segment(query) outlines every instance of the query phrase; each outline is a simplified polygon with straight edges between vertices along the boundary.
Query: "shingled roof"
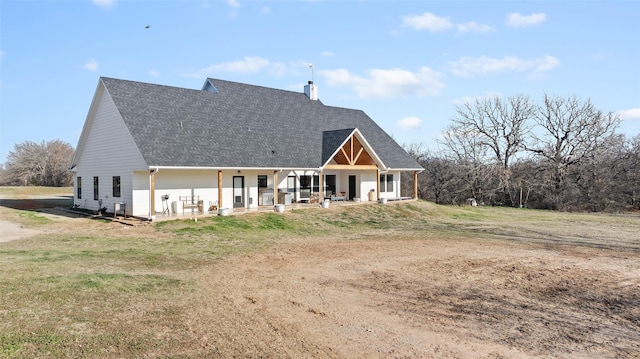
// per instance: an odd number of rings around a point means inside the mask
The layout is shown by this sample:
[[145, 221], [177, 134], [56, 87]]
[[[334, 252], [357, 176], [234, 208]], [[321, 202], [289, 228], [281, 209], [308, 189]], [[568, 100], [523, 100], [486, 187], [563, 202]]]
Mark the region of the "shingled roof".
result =
[[207, 79], [205, 88], [213, 88], [218, 91], [195, 90], [102, 77], [101, 81], [114, 102], [148, 166], [234, 168], [283, 168], [316, 169], [323, 165], [330, 147], [340, 145], [335, 137], [356, 129], [362, 134], [388, 169], [421, 169], [420, 165], [370, 118], [363, 111], [329, 106], [319, 101], [312, 101], [303, 93], [282, 90], [215, 79]]

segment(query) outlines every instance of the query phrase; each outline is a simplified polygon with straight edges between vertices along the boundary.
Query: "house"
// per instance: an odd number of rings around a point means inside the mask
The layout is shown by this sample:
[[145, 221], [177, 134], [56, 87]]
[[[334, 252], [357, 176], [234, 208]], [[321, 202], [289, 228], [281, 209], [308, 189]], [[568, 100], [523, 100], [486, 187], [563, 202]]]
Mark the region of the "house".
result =
[[278, 204], [321, 201], [325, 198], [362, 201], [400, 198], [400, 172], [411, 171], [414, 175], [414, 184], [421, 166], [363, 111], [324, 105], [318, 98], [316, 86], [310, 81], [302, 93], [209, 78], [200, 90], [182, 88], [103, 77], [99, 80], [70, 168], [75, 174], [74, 205], [88, 209], [124, 210], [129, 215], [152, 219], [158, 214], [219, 208], [256, 208]]

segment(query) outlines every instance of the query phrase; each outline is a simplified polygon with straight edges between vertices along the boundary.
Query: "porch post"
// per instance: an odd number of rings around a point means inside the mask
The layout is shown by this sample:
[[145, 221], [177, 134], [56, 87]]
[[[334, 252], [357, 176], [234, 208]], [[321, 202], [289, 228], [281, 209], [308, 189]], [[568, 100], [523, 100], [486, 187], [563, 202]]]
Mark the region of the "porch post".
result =
[[319, 171], [319, 194], [318, 201], [323, 203], [325, 195], [324, 184], [323, 172], [321, 171]]
[[376, 182], [376, 192], [378, 202], [381, 198], [380, 189], [380, 170], [378, 167], [377, 171]]
[[418, 199], [418, 171], [414, 171], [414, 199]]
[[273, 202], [274, 200], [274, 205], [278, 204], [278, 171], [276, 170], [274, 170], [274, 197]]
[[223, 194], [222, 187], [222, 170], [219, 170], [218, 173], [218, 209], [224, 208], [222, 206], [223, 203], [222, 200], [222, 192]]

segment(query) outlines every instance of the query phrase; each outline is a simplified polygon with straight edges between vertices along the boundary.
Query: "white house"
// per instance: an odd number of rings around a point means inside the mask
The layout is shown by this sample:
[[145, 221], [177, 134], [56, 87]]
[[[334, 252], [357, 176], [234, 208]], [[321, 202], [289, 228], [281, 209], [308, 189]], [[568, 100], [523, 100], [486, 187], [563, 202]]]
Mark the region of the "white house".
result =
[[422, 167], [369, 117], [363, 111], [327, 106], [317, 99], [317, 90], [311, 81], [301, 93], [208, 78], [201, 90], [165, 86], [103, 77], [99, 80], [71, 166], [75, 174], [74, 205], [96, 211], [104, 206], [110, 211], [118, 207], [126, 208], [126, 214], [151, 219], [161, 213], [197, 210], [207, 211], [212, 204], [220, 208], [255, 208], [282, 203], [321, 201], [325, 198], [362, 201], [400, 198], [400, 172], [412, 171], [415, 179]]

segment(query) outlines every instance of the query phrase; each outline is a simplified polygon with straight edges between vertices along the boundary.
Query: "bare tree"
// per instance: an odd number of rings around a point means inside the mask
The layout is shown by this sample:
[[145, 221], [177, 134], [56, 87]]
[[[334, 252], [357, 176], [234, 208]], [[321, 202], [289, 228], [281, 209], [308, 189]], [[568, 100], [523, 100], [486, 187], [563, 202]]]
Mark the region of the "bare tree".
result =
[[629, 143], [629, 157], [627, 166], [628, 170], [625, 181], [629, 185], [625, 190], [629, 199], [629, 203], [635, 208], [640, 209], [640, 134], [638, 134]]
[[454, 164], [457, 169], [454, 173], [458, 176], [459, 184], [454, 201], [460, 202], [470, 198], [474, 198], [480, 201], [494, 201], [495, 194], [493, 181], [496, 173], [496, 166], [491, 164], [489, 160], [490, 156], [487, 146], [484, 146], [482, 141], [476, 134], [475, 129], [469, 128], [462, 128], [455, 125], [451, 125], [446, 129], [441, 138], [440, 142], [447, 151], [443, 153], [447, 159]]
[[476, 138], [476, 144], [487, 149], [493, 156], [492, 162], [499, 165], [498, 189], [509, 197], [503, 199], [515, 204], [514, 193], [511, 189], [512, 185], [510, 166], [517, 153], [524, 149], [523, 142], [530, 130], [531, 124], [530, 120], [533, 118], [535, 107], [529, 98], [523, 95], [510, 96], [505, 98], [496, 95], [492, 97], [476, 98], [473, 102], [468, 101], [456, 107], [456, 116], [452, 120], [454, 128]]
[[73, 147], [68, 143], [58, 140], [38, 143], [32, 141], [28, 141], [14, 145], [14, 150], [9, 152], [7, 157], [7, 161], [4, 172], [5, 181], [7, 184], [20, 185], [56, 186], [70, 186], [72, 183], [72, 176], [68, 169], [70, 163], [74, 152]]
[[[461, 176], [456, 165], [441, 152], [437, 153], [430, 150], [425, 150], [422, 145], [418, 144], [404, 145], [405, 150], [425, 169], [418, 176], [418, 198], [426, 200], [432, 201], [438, 204], [450, 204], [456, 202], [456, 193], [460, 187], [461, 180]], [[403, 172], [403, 186], [407, 186], [406, 193], [413, 193], [413, 188], [407, 187], [413, 184], [412, 174]]]
[[523, 149], [522, 145], [526, 135], [530, 129], [529, 122], [533, 117], [535, 107], [528, 97], [522, 95], [510, 96], [504, 99], [496, 95], [492, 97], [477, 98], [472, 102], [468, 101], [456, 107], [457, 116], [452, 120], [455, 128], [463, 128], [476, 134], [480, 145], [488, 147], [493, 154], [496, 161], [501, 164], [503, 168], [508, 169], [511, 161], [516, 154]]
[[602, 211], [617, 207], [621, 197], [618, 189], [623, 182], [626, 169], [626, 155], [625, 140], [623, 135], [610, 136], [608, 141], [587, 154], [579, 164], [569, 171], [570, 185], [574, 184], [579, 191], [579, 196], [569, 199], [564, 203], [579, 209], [587, 209], [593, 211]]
[[535, 115], [535, 120], [540, 131], [531, 131], [532, 139], [527, 149], [533, 153], [545, 159], [548, 165], [551, 179], [551, 187], [555, 208], [561, 209], [569, 193], [566, 180], [569, 172], [574, 166], [580, 163], [591, 153], [610, 140], [619, 124], [619, 117], [611, 112], [606, 114], [596, 109], [589, 99], [582, 100], [574, 96], [565, 98], [545, 94], [542, 105], [539, 106]]
[[640, 209], [640, 133], [634, 137], [629, 139], [625, 139], [624, 145], [620, 148], [615, 157], [617, 166], [616, 174], [618, 174], [615, 180], [616, 187], [615, 192], [617, 202], [625, 206], [631, 206], [631, 208]]

